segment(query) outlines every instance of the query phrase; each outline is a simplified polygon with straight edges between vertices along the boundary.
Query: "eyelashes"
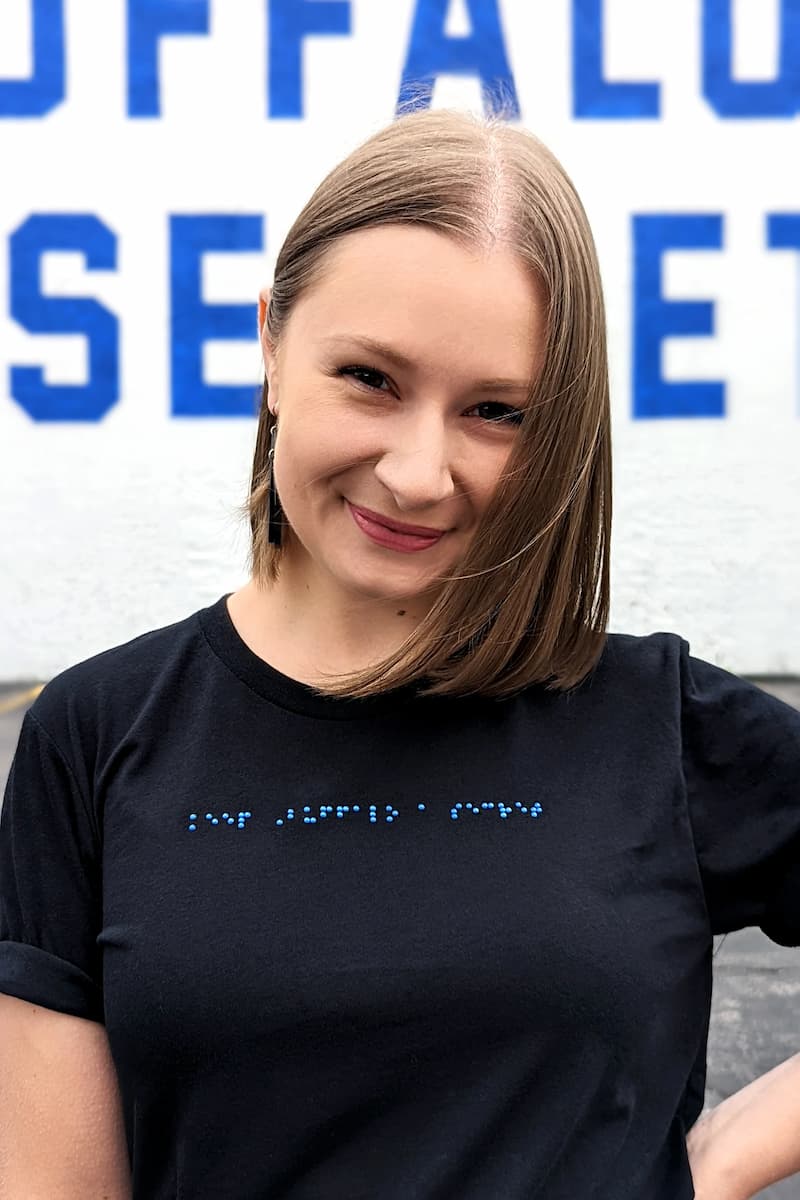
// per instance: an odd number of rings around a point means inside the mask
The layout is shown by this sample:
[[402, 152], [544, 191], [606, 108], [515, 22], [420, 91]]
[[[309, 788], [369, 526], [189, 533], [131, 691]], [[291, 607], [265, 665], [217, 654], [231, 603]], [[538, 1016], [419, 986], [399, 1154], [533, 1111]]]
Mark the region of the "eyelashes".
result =
[[[523, 421], [525, 411], [498, 401], [485, 401], [473, 406], [473, 410], [495, 410], [496, 415], [483, 418], [485, 424], [497, 426], [504, 428], [515, 428]], [[354, 365], [336, 369], [336, 374], [343, 377], [370, 376], [386, 382], [386, 377], [383, 372], [364, 366]], [[361, 379], [357, 379], [358, 384], [374, 392], [383, 392], [383, 388], [367, 382]]]

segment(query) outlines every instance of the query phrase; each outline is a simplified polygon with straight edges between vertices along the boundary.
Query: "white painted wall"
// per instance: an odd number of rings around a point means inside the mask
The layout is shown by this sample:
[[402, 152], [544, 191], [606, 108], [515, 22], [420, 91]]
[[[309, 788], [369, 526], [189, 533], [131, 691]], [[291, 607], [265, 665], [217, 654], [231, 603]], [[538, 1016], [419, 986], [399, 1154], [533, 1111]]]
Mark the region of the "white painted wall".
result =
[[[267, 119], [264, 0], [212, 0], [210, 36], [165, 38], [161, 46], [162, 116], [148, 121], [127, 116], [125, 4], [65, 0], [68, 89], [66, 102], [43, 118], [0, 119], [0, 680], [42, 679], [104, 648], [181, 617], [243, 583], [246, 530], [232, 516], [246, 489], [255, 434], [254, 417], [173, 417], [169, 409], [169, 213], [262, 213], [264, 252], [211, 254], [205, 260], [204, 297], [208, 303], [253, 303], [253, 342], [208, 343], [204, 353], [206, 382], [258, 385], [262, 375], [256, 328], [256, 293], [268, 281], [285, 232], [322, 175], [358, 142], [392, 118], [416, 6], [411, 0], [353, 2], [351, 36], [309, 38], [304, 49], [304, 118]], [[572, 114], [571, 4], [499, 0], [505, 42], [525, 124], [553, 148], [577, 182], [595, 230], [607, 295], [612, 371], [615, 498], [612, 629], [638, 633], [667, 628], [689, 638], [693, 652], [740, 673], [800, 674], [800, 418], [798, 252], [769, 250], [765, 237], [766, 213], [800, 212], [799, 118], [721, 120], [701, 94], [699, 0], [605, 0], [607, 78], [661, 82], [660, 120], [578, 120]], [[117, 270], [89, 273], [81, 254], [46, 255], [41, 290], [52, 295], [93, 297], [119, 317], [120, 399], [100, 422], [34, 421], [10, 394], [10, 366], [41, 364], [51, 385], [87, 382], [86, 338], [27, 332], [9, 312], [10, 238], [31, 213], [94, 213], [118, 235]], [[670, 253], [664, 263], [666, 297], [714, 301], [714, 336], [669, 340], [662, 365], [668, 379], [723, 379], [728, 392], [725, 418], [633, 419], [631, 377], [633, 330], [631, 215], [661, 212], [724, 214], [724, 250]], [[741, 79], [775, 77], [778, 41], [777, 0], [736, 0], [735, 72]], [[0, 80], [31, 73], [31, 0], [3, 0], [0, 10]], [[441, 76], [432, 103], [478, 109], [481, 91], [475, 78]], [[470, 7], [462, 0], [451, 8], [447, 33], [468, 33]]]

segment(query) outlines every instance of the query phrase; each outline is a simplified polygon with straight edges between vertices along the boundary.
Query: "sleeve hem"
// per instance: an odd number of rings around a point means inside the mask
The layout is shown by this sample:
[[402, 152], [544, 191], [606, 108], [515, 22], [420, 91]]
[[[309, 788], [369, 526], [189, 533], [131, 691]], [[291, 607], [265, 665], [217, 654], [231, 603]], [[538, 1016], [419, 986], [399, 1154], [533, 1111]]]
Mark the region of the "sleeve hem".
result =
[[26, 1001], [69, 1014], [105, 1023], [102, 991], [86, 973], [73, 964], [38, 947], [19, 942], [3, 941], [0, 945], [0, 991]]

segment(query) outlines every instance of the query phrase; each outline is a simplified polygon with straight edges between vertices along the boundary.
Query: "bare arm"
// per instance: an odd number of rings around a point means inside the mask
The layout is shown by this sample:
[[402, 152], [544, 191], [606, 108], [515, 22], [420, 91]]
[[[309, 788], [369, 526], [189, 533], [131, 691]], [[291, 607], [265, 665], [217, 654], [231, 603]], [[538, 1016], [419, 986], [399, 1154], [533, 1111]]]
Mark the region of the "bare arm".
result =
[[763, 1189], [800, 1171], [800, 1052], [734, 1094], [702, 1116], [689, 1132], [686, 1139], [699, 1200], [717, 1196], [721, 1200], [749, 1200]]
[[117, 1077], [104, 1027], [97, 1022], [38, 1006], [0, 993], [0, 1200], [131, 1200], [130, 1170]]

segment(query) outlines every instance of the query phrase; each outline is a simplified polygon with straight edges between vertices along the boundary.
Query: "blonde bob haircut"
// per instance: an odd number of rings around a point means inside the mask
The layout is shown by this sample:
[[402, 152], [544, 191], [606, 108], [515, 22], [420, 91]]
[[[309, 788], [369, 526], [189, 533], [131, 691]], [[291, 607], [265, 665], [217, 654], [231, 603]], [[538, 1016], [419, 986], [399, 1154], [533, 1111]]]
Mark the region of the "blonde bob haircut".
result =
[[[330, 676], [330, 683], [313, 689], [320, 695], [361, 698], [412, 685], [417, 695], [509, 697], [536, 683], [556, 692], [574, 689], [598, 664], [607, 636], [611, 515], [611, 465], [609, 391], [604, 300], [595, 246], [585, 211], [570, 179], [555, 157], [531, 132], [512, 126], [499, 106], [486, 115], [450, 109], [411, 109], [365, 140], [322, 180], [292, 225], [279, 252], [265, 322], [276, 352], [296, 301], [315, 283], [331, 246], [344, 235], [381, 224], [415, 224], [439, 232], [469, 250], [486, 251], [501, 243], [511, 248], [529, 268], [546, 306], [544, 354], [505, 469], [455, 573], [445, 577], [427, 614], [396, 651], [368, 668]], [[263, 381], [248, 500], [236, 509], [250, 524], [249, 570], [261, 589], [277, 579], [283, 547], [271, 546], [267, 537], [270, 433], [275, 420], [269, 410], [267, 378]]]

